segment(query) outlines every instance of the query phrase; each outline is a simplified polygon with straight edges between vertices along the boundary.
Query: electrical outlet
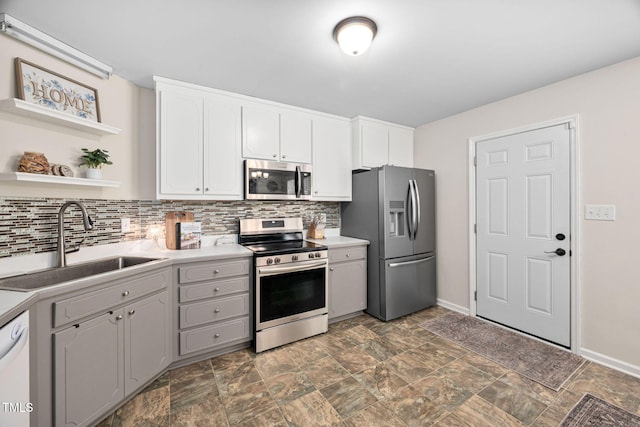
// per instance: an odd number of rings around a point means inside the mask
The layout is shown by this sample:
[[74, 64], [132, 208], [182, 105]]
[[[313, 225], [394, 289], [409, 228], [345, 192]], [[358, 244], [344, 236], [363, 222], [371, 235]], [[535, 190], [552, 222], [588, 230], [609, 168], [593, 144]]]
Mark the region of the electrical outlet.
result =
[[616, 205], [585, 205], [585, 220], [594, 220], [615, 221], [616, 213]]
[[121, 218], [121, 232], [123, 233], [127, 233], [131, 231], [131, 225], [130, 218]]

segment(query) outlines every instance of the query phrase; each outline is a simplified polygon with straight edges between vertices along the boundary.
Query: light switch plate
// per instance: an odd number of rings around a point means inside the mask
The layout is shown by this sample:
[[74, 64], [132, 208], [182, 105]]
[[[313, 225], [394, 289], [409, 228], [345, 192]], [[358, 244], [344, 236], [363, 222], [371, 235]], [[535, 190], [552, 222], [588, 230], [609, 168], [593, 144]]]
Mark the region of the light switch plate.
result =
[[121, 218], [121, 232], [123, 233], [127, 233], [131, 231], [131, 227], [130, 218]]
[[616, 205], [585, 205], [585, 220], [592, 220], [615, 221], [616, 217]]

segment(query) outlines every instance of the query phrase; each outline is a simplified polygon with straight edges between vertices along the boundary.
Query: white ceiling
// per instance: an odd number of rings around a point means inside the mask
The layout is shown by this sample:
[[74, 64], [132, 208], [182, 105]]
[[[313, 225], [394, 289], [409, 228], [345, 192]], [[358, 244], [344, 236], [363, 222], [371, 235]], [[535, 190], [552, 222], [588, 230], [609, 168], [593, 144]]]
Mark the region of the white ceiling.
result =
[[[348, 117], [358, 114], [412, 126], [417, 126], [500, 99], [640, 55], [640, 0], [183, 0], [55, 0], [0, 0], [0, 12], [5, 12], [114, 67], [114, 73], [143, 87], [152, 87], [153, 74]], [[370, 50], [360, 57], [346, 57], [331, 38], [335, 23], [351, 15], [364, 15], [376, 21], [379, 31]]]

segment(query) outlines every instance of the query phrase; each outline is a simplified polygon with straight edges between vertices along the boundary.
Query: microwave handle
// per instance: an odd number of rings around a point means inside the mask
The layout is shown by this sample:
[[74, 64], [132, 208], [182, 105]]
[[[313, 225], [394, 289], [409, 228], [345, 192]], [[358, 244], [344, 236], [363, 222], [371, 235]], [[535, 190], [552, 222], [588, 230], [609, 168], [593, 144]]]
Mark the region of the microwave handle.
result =
[[302, 181], [302, 176], [301, 169], [299, 165], [296, 166], [295, 184], [295, 188], [296, 198], [300, 198], [302, 194], [302, 186], [303, 188]]

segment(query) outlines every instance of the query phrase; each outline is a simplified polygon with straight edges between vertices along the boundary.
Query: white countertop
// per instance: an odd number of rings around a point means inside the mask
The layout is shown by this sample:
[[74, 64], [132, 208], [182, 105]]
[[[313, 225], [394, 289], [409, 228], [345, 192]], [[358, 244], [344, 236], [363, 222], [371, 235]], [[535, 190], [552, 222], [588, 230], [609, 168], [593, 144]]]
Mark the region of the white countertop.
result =
[[34, 292], [20, 292], [0, 290], [0, 327], [12, 319], [26, 309], [33, 302], [30, 300], [35, 300], [36, 296]]
[[[79, 252], [67, 254], [68, 265], [72, 265], [109, 257], [124, 256], [141, 256], [153, 258], [164, 258], [169, 260], [170, 264], [185, 262], [193, 262], [253, 256], [253, 252], [236, 243], [234, 238], [231, 243], [214, 244], [222, 240], [217, 240], [206, 240], [207, 246], [198, 249], [178, 250], [167, 250], [162, 241], [145, 240], [87, 247], [82, 248]], [[55, 261], [55, 252], [48, 252], [0, 259], [0, 277], [6, 277], [54, 267]], [[47, 288], [30, 292], [0, 290], [0, 325], [5, 323], [37, 301], [41, 294], [46, 294], [54, 288]], [[90, 282], [87, 277], [82, 282]]]
[[306, 240], [315, 243], [324, 245], [330, 248], [334, 248], [351, 246], [362, 245], [368, 245], [370, 242], [367, 240], [343, 236], [328, 236], [324, 239], [304, 239]]
[[[80, 252], [72, 253], [67, 256], [68, 265], [72, 265], [99, 259], [118, 256], [133, 255], [155, 258], [163, 258], [171, 260], [171, 264], [254, 256], [251, 251], [235, 243], [235, 236], [215, 236], [215, 238], [203, 239], [203, 247], [198, 249], [178, 250], [170, 250], [165, 248], [164, 241], [145, 240], [87, 247], [81, 248]], [[55, 260], [55, 252], [44, 253], [4, 258], [0, 259], [0, 277], [5, 277], [53, 267]], [[37, 300], [41, 292], [37, 291], [27, 292], [0, 290], [0, 324], [4, 323], [26, 309]], [[338, 235], [339, 229], [327, 229], [325, 239], [306, 239], [332, 248], [360, 245], [368, 245], [370, 241]]]

